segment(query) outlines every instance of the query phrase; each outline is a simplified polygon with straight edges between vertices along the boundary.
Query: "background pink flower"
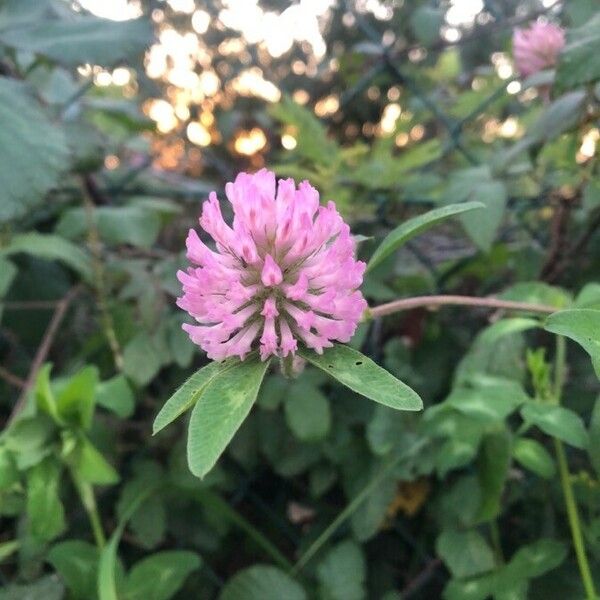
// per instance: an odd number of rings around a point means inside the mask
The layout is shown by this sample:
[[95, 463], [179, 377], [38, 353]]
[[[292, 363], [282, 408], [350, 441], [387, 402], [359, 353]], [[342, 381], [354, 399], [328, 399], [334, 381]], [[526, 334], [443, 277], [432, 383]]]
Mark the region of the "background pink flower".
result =
[[555, 24], [538, 21], [534, 23], [527, 29], [515, 29], [513, 36], [513, 54], [516, 67], [521, 76], [526, 77], [544, 69], [555, 66], [558, 55], [565, 45], [564, 30]]
[[200, 226], [216, 241], [216, 251], [209, 249], [200, 239], [195, 230], [191, 229], [187, 239], [187, 257], [195, 265], [177, 274], [183, 286], [183, 294], [177, 304], [192, 316], [199, 325], [183, 325], [193, 342], [201, 346], [212, 360], [220, 360], [230, 356], [239, 356], [242, 360], [252, 348], [259, 347], [262, 360], [272, 355], [284, 357], [295, 352], [300, 342], [320, 353], [335, 340], [346, 343], [350, 340], [367, 305], [358, 288], [361, 284], [366, 264], [354, 259], [355, 246], [348, 228], [332, 203], [320, 207], [318, 191], [305, 181], [297, 187], [292, 179], [280, 180], [276, 190], [275, 174], [264, 169], [254, 174], [241, 173], [224, 188], [234, 214], [232, 227], [225, 223], [216, 194], [212, 192], [203, 205]]

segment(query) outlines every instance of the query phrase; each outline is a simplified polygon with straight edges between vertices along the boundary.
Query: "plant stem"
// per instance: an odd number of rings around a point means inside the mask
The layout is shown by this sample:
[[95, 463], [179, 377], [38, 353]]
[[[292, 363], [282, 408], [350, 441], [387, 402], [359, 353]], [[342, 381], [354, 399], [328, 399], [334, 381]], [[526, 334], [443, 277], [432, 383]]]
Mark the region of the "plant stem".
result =
[[100, 550], [104, 548], [106, 541], [99, 515], [95, 498], [92, 486], [88, 483], [82, 481], [75, 472], [71, 470], [72, 479], [88, 517], [95, 541], [96, 545]]
[[[588, 561], [576, 502], [571, 481], [571, 477], [563, 444], [561, 440], [555, 437], [554, 441], [560, 477], [573, 544], [584, 589], [588, 600], [595, 600], [597, 596]], [[554, 398], [556, 403], [560, 404], [565, 377], [566, 359], [566, 353], [565, 338], [557, 335], [555, 365]]]
[[393, 314], [402, 311], [422, 307], [431, 308], [441, 306], [469, 306], [531, 312], [549, 314], [557, 311], [557, 308], [547, 305], [510, 301], [487, 297], [476, 297], [456, 295], [433, 295], [429, 296], [420, 296], [397, 300], [368, 309], [365, 313], [363, 320], [368, 320]]
[[290, 573], [293, 577], [298, 574], [329, 539], [334, 534], [344, 521], [348, 519], [371, 494], [377, 486], [402, 459], [416, 452], [422, 447], [423, 443], [419, 441], [409, 450], [403, 453], [399, 453], [388, 461], [381, 469], [353, 499], [346, 507], [319, 536], [302, 555], [292, 568]]

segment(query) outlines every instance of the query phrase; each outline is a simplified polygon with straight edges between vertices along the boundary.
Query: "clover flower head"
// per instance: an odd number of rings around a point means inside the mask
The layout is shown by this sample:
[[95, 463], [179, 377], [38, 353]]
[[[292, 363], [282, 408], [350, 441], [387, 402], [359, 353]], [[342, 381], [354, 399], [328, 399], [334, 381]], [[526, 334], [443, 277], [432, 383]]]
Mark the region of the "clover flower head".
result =
[[199, 226], [216, 242], [216, 251], [203, 243], [195, 230], [191, 229], [187, 238], [187, 256], [193, 266], [177, 273], [184, 292], [177, 302], [198, 324], [182, 326], [193, 342], [202, 347], [210, 358], [218, 361], [236, 355], [243, 360], [250, 351], [258, 346], [262, 361], [273, 355], [283, 357], [294, 355], [300, 343], [320, 353], [335, 341], [346, 342], [350, 340], [367, 305], [358, 288], [361, 284], [366, 264], [355, 260], [355, 245], [348, 226], [340, 216], [333, 202], [320, 207], [318, 191], [305, 181], [296, 186], [292, 179], [279, 180], [277, 187], [274, 173], [263, 169], [254, 174], [240, 173], [233, 183], [226, 184], [225, 191], [234, 213], [231, 226], [224, 221], [217, 195], [213, 191], [203, 205]]
[[537, 72], [555, 65], [558, 55], [565, 45], [564, 30], [558, 25], [541, 21], [537, 21], [526, 29], [515, 29], [513, 36], [513, 52], [516, 68], [522, 77], [527, 77]]

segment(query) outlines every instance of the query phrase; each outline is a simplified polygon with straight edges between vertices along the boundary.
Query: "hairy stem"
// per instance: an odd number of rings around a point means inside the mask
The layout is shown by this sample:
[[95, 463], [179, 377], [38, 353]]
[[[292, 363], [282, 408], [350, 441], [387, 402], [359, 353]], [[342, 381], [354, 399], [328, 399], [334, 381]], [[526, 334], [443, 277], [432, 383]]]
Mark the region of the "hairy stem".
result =
[[100, 239], [94, 215], [95, 207], [92, 197], [86, 190], [84, 185], [84, 191], [86, 214], [88, 222], [88, 243], [92, 256], [92, 260], [94, 283], [100, 315], [102, 328], [112, 353], [115, 366], [118, 371], [123, 371], [123, 356], [121, 348], [117, 338], [111, 313], [108, 308], [105, 280], [105, 274], [101, 254]]
[[557, 311], [558, 309], [548, 305], [511, 301], [487, 297], [476, 297], [456, 295], [433, 295], [429, 296], [420, 296], [397, 300], [368, 309], [362, 319], [367, 320], [390, 315], [395, 313], [420, 307], [431, 308], [442, 306], [470, 306], [496, 309], [513, 310], [549, 314]]

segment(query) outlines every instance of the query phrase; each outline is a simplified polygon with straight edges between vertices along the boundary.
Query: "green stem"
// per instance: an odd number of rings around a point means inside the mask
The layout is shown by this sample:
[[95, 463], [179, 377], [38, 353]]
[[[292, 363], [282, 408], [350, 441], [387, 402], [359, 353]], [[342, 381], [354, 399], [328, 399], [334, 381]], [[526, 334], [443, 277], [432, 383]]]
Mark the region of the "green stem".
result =
[[88, 483], [84, 482], [78, 477], [76, 473], [72, 471], [71, 473], [73, 481], [85, 510], [86, 511], [97, 547], [101, 550], [106, 545], [106, 538], [104, 534], [96, 503], [95, 497], [92, 486]]
[[[571, 477], [563, 444], [560, 439], [554, 437], [555, 450], [557, 458], [562, 489], [574, 548], [582, 581], [588, 600], [595, 600], [597, 596], [587, 556], [576, 502], [571, 481]], [[566, 363], [566, 349], [564, 336], [557, 336], [555, 364], [554, 398], [556, 403], [560, 404], [565, 377]]]
[[370, 495], [379, 484], [400, 461], [401, 459], [405, 458], [422, 447], [422, 442], [417, 442], [408, 452], [400, 453], [394, 457], [386, 464], [380, 470], [355, 497], [346, 507], [308, 548], [291, 569], [290, 574], [294, 576], [298, 574], [321, 548], [322, 548], [341, 525], [345, 521], [349, 518]]
[[497, 521], [494, 519], [489, 523], [490, 529], [490, 534], [492, 543], [494, 550], [494, 554], [496, 555], [496, 559], [499, 564], [504, 564], [505, 562], [504, 554], [502, 548], [499, 529]]

